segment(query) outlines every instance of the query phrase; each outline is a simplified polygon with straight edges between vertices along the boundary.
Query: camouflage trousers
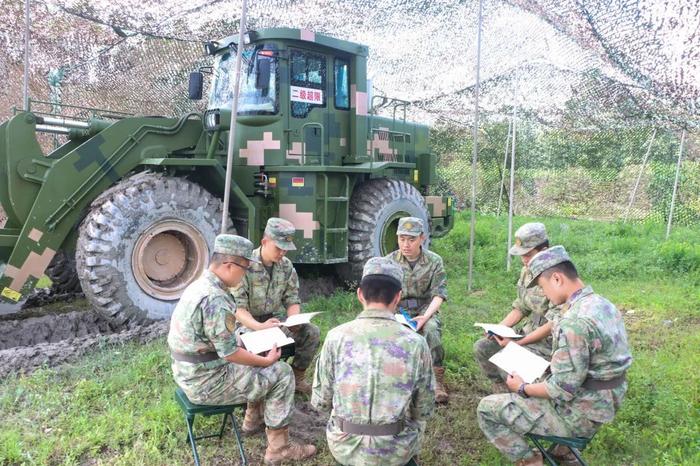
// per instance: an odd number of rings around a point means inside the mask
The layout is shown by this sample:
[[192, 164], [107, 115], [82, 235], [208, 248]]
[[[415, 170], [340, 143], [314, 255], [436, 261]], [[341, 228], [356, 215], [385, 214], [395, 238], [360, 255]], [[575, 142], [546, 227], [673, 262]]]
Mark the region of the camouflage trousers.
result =
[[531, 457], [533, 454], [524, 435], [528, 433], [566, 437], [592, 437], [601, 424], [579, 417], [580, 424], [572, 426], [566, 422], [566, 418], [559, 413], [551, 400], [539, 398], [525, 398], [513, 393], [490, 395], [481, 400], [477, 408], [477, 414], [479, 426], [486, 437], [497, 449], [512, 461]]
[[[473, 347], [474, 356], [482, 371], [492, 382], [505, 382], [507, 374], [492, 363], [487, 360], [503, 348], [494, 340], [485, 337], [476, 341]], [[551, 340], [545, 339], [523, 347], [550, 361], [551, 353]]]
[[[431, 352], [433, 364], [434, 367], [443, 367], [444, 351], [441, 338], [441, 322], [436, 312], [425, 324], [419, 333], [424, 336]], [[413, 317], [422, 313], [411, 312], [410, 315]]]
[[246, 366], [230, 363], [224, 365], [221, 371], [204, 383], [179, 384], [188, 397], [193, 403], [208, 405], [237, 404], [257, 401], [263, 399], [265, 424], [270, 428], [280, 428], [288, 425], [291, 419], [294, 408], [294, 394], [295, 386], [293, 373], [289, 365], [281, 360], [266, 368]]
[[[315, 355], [320, 345], [320, 330], [315, 324], [305, 324], [293, 327], [280, 327], [284, 333], [295, 341], [295, 355], [291, 366], [299, 370], [305, 370], [310, 366]], [[239, 327], [237, 334], [245, 333], [251, 330], [244, 327]]]

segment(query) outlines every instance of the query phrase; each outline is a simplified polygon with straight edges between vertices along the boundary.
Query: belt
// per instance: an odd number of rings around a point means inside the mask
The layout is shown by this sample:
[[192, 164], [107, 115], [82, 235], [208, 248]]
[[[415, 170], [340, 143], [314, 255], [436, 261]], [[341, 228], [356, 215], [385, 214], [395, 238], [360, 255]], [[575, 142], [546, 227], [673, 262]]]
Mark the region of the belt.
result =
[[220, 359], [220, 358], [216, 352], [212, 352], [195, 354], [186, 354], [177, 352], [171, 350], [171, 355], [174, 360], [191, 363], [203, 363], [213, 361]]
[[399, 302], [399, 306], [407, 309], [408, 310], [416, 310], [429, 303], [429, 299], [415, 298], [410, 299], [404, 299]]
[[382, 436], [397, 435], [404, 430], [404, 421], [402, 420], [393, 423], [385, 424], [358, 424], [347, 421], [341, 418], [336, 417], [335, 420], [341, 431], [347, 434], [375, 436]]
[[619, 376], [612, 379], [606, 380], [601, 380], [595, 379], [588, 377], [583, 381], [582, 387], [591, 390], [607, 390], [616, 388], [620, 386], [625, 382], [626, 378], [626, 373]]

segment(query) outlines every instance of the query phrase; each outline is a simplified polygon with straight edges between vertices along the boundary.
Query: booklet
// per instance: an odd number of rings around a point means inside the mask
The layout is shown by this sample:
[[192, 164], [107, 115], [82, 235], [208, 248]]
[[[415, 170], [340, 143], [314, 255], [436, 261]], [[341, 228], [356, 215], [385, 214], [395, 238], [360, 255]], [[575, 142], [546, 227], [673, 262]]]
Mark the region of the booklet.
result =
[[410, 317], [406, 312], [402, 310], [401, 313], [394, 314], [394, 317], [396, 321], [410, 328], [415, 331], [417, 330], [417, 323], [412, 319]]
[[504, 326], [506, 325], [497, 324], [475, 323], [474, 326], [483, 328], [484, 331], [492, 333], [500, 337], [505, 338], [515, 338], [513, 339], [523, 338], [524, 336], [517, 333], [510, 327]]
[[294, 344], [294, 340], [291, 338], [286, 336], [282, 330], [278, 327], [273, 327], [267, 329], [256, 331], [241, 333], [240, 337], [246, 349], [252, 353], [259, 354], [270, 350], [275, 343], [278, 348], [290, 344]]
[[280, 325], [284, 326], [289, 327], [306, 324], [310, 324], [311, 318], [321, 313], [322, 312], [311, 312], [309, 313], [305, 313], [295, 314], [287, 317], [287, 318], [283, 323], [282, 321]]
[[542, 376], [549, 365], [548, 361], [514, 342], [509, 342], [503, 349], [491, 357], [489, 361], [509, 374], [517, 373], [526, 383], [530, 383]]

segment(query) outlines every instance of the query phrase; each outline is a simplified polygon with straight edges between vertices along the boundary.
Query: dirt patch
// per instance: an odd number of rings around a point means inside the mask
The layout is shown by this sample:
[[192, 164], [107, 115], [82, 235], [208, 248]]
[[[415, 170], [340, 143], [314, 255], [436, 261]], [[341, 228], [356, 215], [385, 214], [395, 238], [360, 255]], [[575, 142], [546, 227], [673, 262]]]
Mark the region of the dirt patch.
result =
[[296, 442], [318, 445], [326, 442], [325, 431], [328, 419], [328, 415], [317, 411], [313, 409], [308, 401], [296, 399], [296, 408], [290, 426], [290, 435]]
[[[39, 367], [46, 366], [53, 366], [72, 361], [89, 352], [106, 345], [122, 344], [134, 340], [144, 343], [151, 341], [166, 334], [169, 327], [169, 321], [161, 321], [152, 324], [125, 330], [118, 333], [91, 333], [86, 336], [76, 336], [52, 343], [41, 343], [30, 346], [16, 346], [11, 348], [0, 350], [0, 377], [21, 372], [28, 373]], [[45, 316], [49, 321], [61, 322], [61, 329], [50, 333], [55, 336], [62, 335], [73, 335], [77, 332], [86, 332], [105, 329], [104, 323], [91, 312], [78, 312], [60, 316]], [[44, 322], [39, 324], [33, 323], [28, 324], [44, 331]], [[68, 317], [60, 320], [59, 317]]]
[[300, 298], [302, 302], [306, 302], [315, 297], [328, 297], [339, 291], [344, 290], [347, 288], [342, 281], [335, 274], [330, 268], [324, 268], [308, 269], [299, 267], [298, 271], [300, 278]]

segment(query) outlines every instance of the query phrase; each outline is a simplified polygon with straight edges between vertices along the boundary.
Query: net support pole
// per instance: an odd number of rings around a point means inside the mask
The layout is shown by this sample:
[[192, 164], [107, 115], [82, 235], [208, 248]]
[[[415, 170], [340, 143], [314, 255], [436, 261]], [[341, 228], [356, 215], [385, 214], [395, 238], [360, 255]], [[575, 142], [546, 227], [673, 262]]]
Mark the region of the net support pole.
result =
[[516, 139], [517, 102], [515, 102], [513, 108], [512, 120], [511, 141], [510, 177], [509, 194], [508, 231], [506, 269], [510, 272], [512, 259], [509, 251], [511, 247], [511, 243], [513, 226], [514, 198], [515, 149]]
[[511, 129], [512, 125], [512, 121], [509, 121], [504, 154], [503, 167], [501, 173], [498, 202], [497, 211], [497, 217], [500, 217], [505, 177], [507, 167], [508, 153]]
[[227, 229], [231, 184], [231, 176], [237, 121], [238, 101], [240, 81], [240, 75], [242, 56], [242, 51], [244, 44], [244, 37], [246, 25], [247, 0], [243, 0], [240, 20], [239, 33], [239, 40], [237, 46], [237, 53], [236, 57], [234, 87], [233, 98], [231, 108], [231, 117], [228, 142], [226, 171], [222, 218], [221, 223], [221, 234], [227, 233]]
[[624, 221], [627, 222], [628, 221], [631, 208], [636, 198], [636, 196], [640, 182], [642, 176], [648, 160], [655, 137], [657, 130], [656, 127], [653, 132], [648, 146], [639, 171], [635, 184], [633, 188], [627, 208], [625, 214]]
[[24, 111], [29, 111], [29, 72], [30, 52], [29, 47], [30, 41], [29, 33], [30, 35], [30, 0], [25, 0], [25, 13], [24, 36], [24, 64], [23, 87], [23, 107]]
[[668, 239], [671, 232], [672, 222], [675, 205], [680, 174], [684, 142], [686, 134], [685, 128], [682, 133], [678, 157], [676, 170], [674, 183], [673, 188], [670, 208], [666, 232], [666, 239]]
[[473, 270], [474, 248], [476, 213], [476, 177], [478, 149], [479, 108], [480, 74], [481, 41], [482, 37], [483, 9], [483, 0], [479, 0], [479, 5], [477, 35], [477, 43], [475, 95], [474, 123], [472, 132], [473, 142], [472, 159], [471, 188], [471, 208], [470, 231], [469, 247], [468, 270], [468, 292], [472, 292], [473, 280]]

